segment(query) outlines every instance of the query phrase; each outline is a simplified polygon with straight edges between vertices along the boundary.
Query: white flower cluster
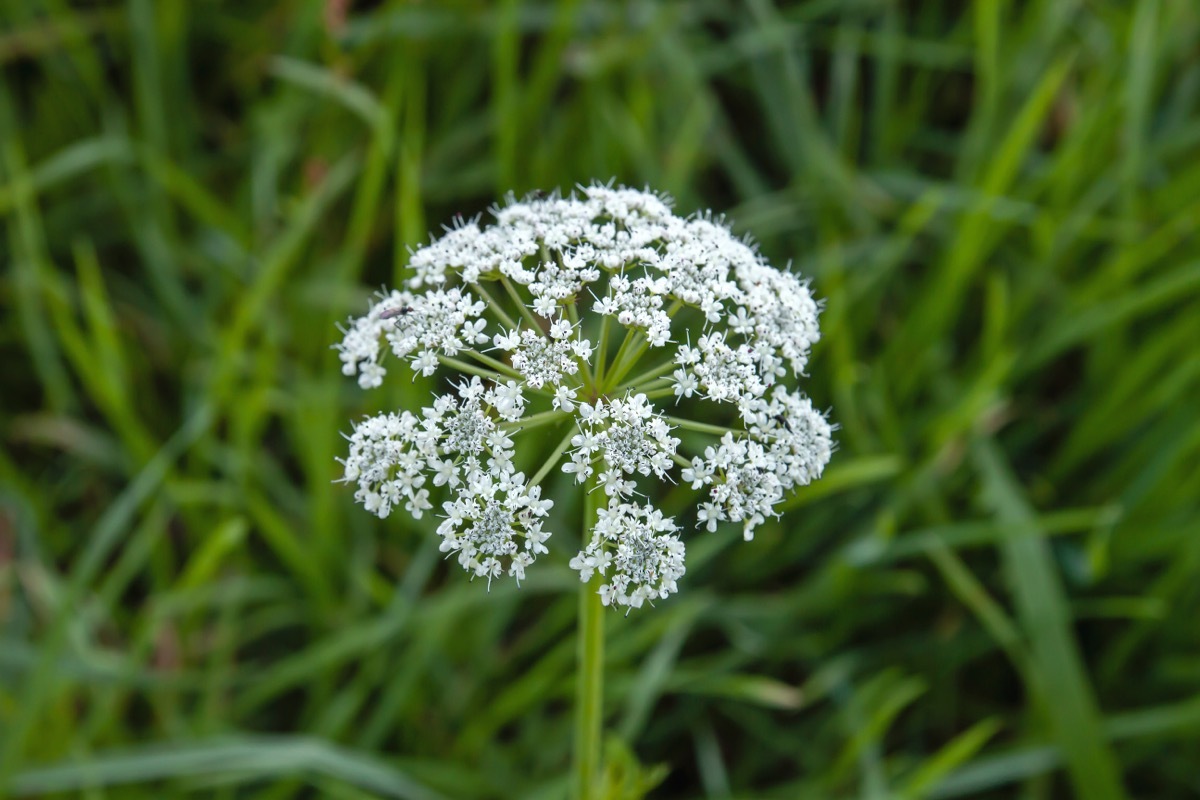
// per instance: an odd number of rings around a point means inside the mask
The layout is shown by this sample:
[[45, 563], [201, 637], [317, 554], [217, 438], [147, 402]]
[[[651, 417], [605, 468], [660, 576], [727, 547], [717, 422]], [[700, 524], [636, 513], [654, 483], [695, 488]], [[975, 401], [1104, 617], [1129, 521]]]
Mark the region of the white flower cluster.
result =
[[701, 504], [697, 517], [712, 532], [722, 520], [743, 521], [746, 540], [752, 538], [754, 528], [766, 520], [787, 491], [810, 482], [819, 477], [832, 452], [831, 430], [827, 420], [813, 409], [809, 399], [776, 386], [770, 401], [755, 405], [762, 411], [746, 415], [746, 436], [738, 437], [726, 432], [717, 446], [706, 446], [703, 457], [696, 456], [682, 472], [682, 478], [696, 489], [710, 485], [709, 500]]
[[677, 528], [673, 521], [651, 506], [621, 503], [607, 509], [601, 508], [589, 543], [569, 564], [580, 572], [581, 580], [588, 581], [596, 571], [607, 580], [598, 589], [605, 606], [614, 603], [634, 608], [640, 607], [644, 602], [666, 597], [677, 590], [676, 582], [684, 573], [684, 545], [675, 534]]
[[497, 334], [494, 338], [495, 348], [510, 351], [512, 367], [522, 374], [528, 386], [534, 389], [541, 389], [546, 385], [561, 386], [565, 377], [579, 373], [580, 361], [587, 362], [591, 354], [591, 343], [585, 339], [567, 340], [571, 333], [571, 325], [564, 320], [559, 320], [550, 325], [549, 338], [544, 334], [528, 329], [503, 335]]
[[409, 357], [412, 368], [425, 376], [433, 375], [438, 367], [438, 355], [454, 356], [464, 349], [490, 341], [484, 332], [486, 320], [480, 318], [486, 307], [486, 303], [473, 299], [456, 286], [448, 290], [438, 290], [418, 295], [407, 292], [393, 291], [385, 303], [376, 304], [367, 316], [357, 319], [339, 347], [344, 374], [352, 377], [357, 371], [361, 388], [375, 388], [381, 384], [386, 371], [379, 362], [381, 335], [385, 335], [396, 357]]
[[599, 481], [609, 497], [630, 497], [635, 489], [635, 483], [626, 477], [635, 473], [667, 479], [680, 439], [670, 436], [671, 426], [655, 411], [644, 393], [612, 400], [607, 404], [599, 399], [595, 406], [585, 403], [580, 405], [579, 422], [582, 432], [571, 439], [572, 450], [569, 463], [563, 464], [562, 471], [576, 474], [577, 482], [584, 483], [594, 473], [592, 462], [598, 452], [606, 469], [599, 474]]
[[[541, 499], [540, 483], [558, 464], [589, 492], [601, 491], [606, 501], [573, 564], [585, 582], [598, 572], [603, 601], [634, 608], [672, 593], [685, 568], [675, 522], [635, 495], [651, 500], [650, 483], [680, 479], [703, 493], [696, 507], [697, 525], [712, 531], [722, 522], [738, 522], [748, 540], [790, 491], [819, 477], [832, 452], [832, 426], [796, 388], [818, 335], [818, 306], [804, 281], [772, 267], [716, 218], [675, 216], [664, 199], [649, 192], [593, 185], [570, 197], [538, 196], [494, 209], [495, 225], [464, 221], [411, 256], [412, 275], [404, 289], [390, 292], [346, 329], [338, 349], [344, 372], [366, 389], [381, 385], [387, 352], [408, 362], [415, 373], [431, 377], [443, 368], [466, 377], [420, 411], [369, 417], [354, 427], [343, 480], [357, 484], [356, 500], [383, 518], [399, 505], [416, 518], [440, 500], [442, 548], [474, 575], [493, 579], [505, 573], [520, 580], [536, 556], [547, 551], [545, 523], [553, 501]], [[561, 442], [530, 479], [518, 467], [514, 438], [544, 439]]]

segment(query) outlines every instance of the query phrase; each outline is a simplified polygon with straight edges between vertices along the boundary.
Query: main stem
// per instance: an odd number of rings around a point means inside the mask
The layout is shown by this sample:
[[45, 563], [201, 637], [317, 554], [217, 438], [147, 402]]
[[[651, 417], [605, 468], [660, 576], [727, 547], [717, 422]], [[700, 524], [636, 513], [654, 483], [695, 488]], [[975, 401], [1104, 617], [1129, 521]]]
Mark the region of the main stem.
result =
[[[593, 800], [596, 796], [597, 777], [600, 770], [604, 665], [604, 608], [597, 590], [602, 578], [597, 574], [588, 582], [580, 584], [579, 605], [578, 662], [575, 718], [574, 790], [575, 800]], [[586, 492], [582, 536], [585, 546], [597, 521], [599, 504], [604, 495], [602, 489]]]

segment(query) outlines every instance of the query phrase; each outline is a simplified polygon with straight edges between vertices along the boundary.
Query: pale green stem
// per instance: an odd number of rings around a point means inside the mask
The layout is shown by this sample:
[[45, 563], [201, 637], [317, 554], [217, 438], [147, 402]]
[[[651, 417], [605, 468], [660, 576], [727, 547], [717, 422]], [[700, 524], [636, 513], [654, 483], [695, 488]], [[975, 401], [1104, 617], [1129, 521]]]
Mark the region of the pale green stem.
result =
[[614, 391], [621, 392], [630, 389], [643, 388], [659, 381], [674, 381], [673, 378], [661, 377], [674, 369], [679, 365], [674, 361], [667, 361], [627, 381]]
[[541, 322], [535, 317], [512, 284], [506, 276], [501, 275], [500, 280], [506, 291], [516, 304], [523, 317], [533, 328], [538, 333], [544, 335]]
[[609, 323], [610, 317], [607, 315], [603, 315], [601, 321], [601, 326], [597, 351], [597, 356], [593, 378], [593, 386], [599, 387], [604, 376], [603, 373], [606, 361], [609, 330]]
[[[723, 426], [701, 423], [682, 418], [665, 416], [667, 422], [679, 428], [712, 435], [723, 436], [727, 433], [732, 433], [738, 439], [747, 437], [749, 433], [745, 429], [734, 429]], [[778, 439], [779, 435], [761, 432], [756, 436], [767, 439]], [[656, 396], [648, 393], [648, 398]]]
[[633, 337], [629, 347], [619, 360], [614, 362], [608, 381], [615, 385], [624, 378], [638, 362], [649, 347], [648, 342], [640, 331], [636, 331]]
[[651, 400], [676, 394], [675, 393], [675, 389], [669, 386], [668, 387], [660, 388], [656, 390], [646, 391], [644, 388], [640, 393], [644, 393], [648, 400]]
[[560, 421], [567, 418], [566, 412], [556, 409], [552, 409], [513, 421], [500, 423], [500, 426], [505, 430], [525, 430]]
[[[576, 356], [575, 360], [579, 367], [579, 374], [582, 379], [582, 388], [585, 394], [591, 394], [595, 386], [595, 377], [592, 370], [592, 366], [584, 362]], [[567, 305], [568, 316], [575, 330], [577, 335], [581, 332], [577, 304], [578, 296], [575, 300]]]
[[[625, 353], [619, 364], [615, 362], [612, 374], [612, 382], [615, 383], [621, 380], [641, 359], [650, 346], [649, 342], [641, 331], [636, 331], [633, 341], [637, 344], [631, 344], [631, 350]], [[677, 301], [667, 310], [668, 317], [672, 318], [683, 306], [682, 301]], [[626, 343], [630, 343], [629, 338]]]
[[727, 427], [697, 422], [683, 418], [671, 417], [666, 417], [666, 421], [672, 425], [688, 430], [720, 436], [722, 436], [727, 433], [732, 433], [736, 435], [742, 435], [746, 431], [735, 430]]
[[517, 327], [515, 322], [483, 286], [481, 282], [472, 285], [475, 289], [483, 298], [487, 304], [505, 326], [513, 330]]
[[612, 365], [612, 369], [604, 375], [604, 380], [603, 384], [598, 384], [598, 388], [606, 389], [608, 384], [617, 382], [612, 379], [623, 360], [637, 333], [635, 329], [631, 328], [627, 330], [626, 335], [613, 359]]
[[[474, 375], [490, 380], [498, 384], [503, 384], [509, 376], [500, 374], [495, 371], [476, 366], [467, 362], [446, 356], [438, 356], [438, 361], [443, 365], [467, 374]], [[546, 397], [553, 397], [552, 393], [542, 390], [538, 390], [525, 386], [521, 389], [528, 394], [534, 394]]]
[[492, 370], [478, 367], [467, 362], [446, 356], [438, 356], [438, 361], [442, 364], [468, 374], [479, 376], [500, 383], [504, 380], [503, 376]]
[[571, 303], [566, 304], [568, 316], [573, 326], [578, 329], [580, 320], [578, 312], [577, 303], [578, 297], [576, 296]]
[[528, 486], [530, 487], [538, 485], [547, 475], [553, 467], [557, 465], [562, 455], [569, 446], [571, 440], [575, 432], [573, 429], [567, 431], [567, 433], [551, 453], [547, 456], [546, 460], [538, 471], [529, 481]]
[[492, 368], [497, 372], [511, 377], [522, 383], [526, 379], [522, 374], [507, 364], [496, 359], [474, 350], [467, 350], [466, 352], [472, 357], [484, 364]]
[[[586, 582], [581, 582], [579, 592], [578, 662], [575, 718], [574, 769], [574, 800], [598, 800], [598, 779], [601, 772], [601, 744], [603, 716], [604, 640], [604, 608], [597, 590], [604, 579], [597, 574]], [[584, 543], [590, 540], [591, 531], [598, 518], [598, 510], [604, 496], [602, 492], [586, 492], [582, 537]]]
[[657, 391], [664, 388], [669, 388], [674, 391], [675, 381], [670, 378], [661, 378], [642, 383], [627, 384], [614, 391], [614, 393], [629, 392], [637, 393], [642, 392], [648, 393]]
[[589, 365], [578, 357], [574, 357], [575, 362], [579, 368], [578, 374], [581, 379], [581, 386], [575, 388], [582, 389], [584, 395], [583, 400], [587, 400], [587, 397], [593, 393], [595, 386], [594, 380]]
[[[649, 343], [640, 330], [630, 328], [614, 360], [612, 369], [606, 377], [605, 384], [618, 384], [639, 361], [649, 347]], [[684, 305], [682, 301], [676, 300], [667, 311], [667, 316], [672, 319]]]

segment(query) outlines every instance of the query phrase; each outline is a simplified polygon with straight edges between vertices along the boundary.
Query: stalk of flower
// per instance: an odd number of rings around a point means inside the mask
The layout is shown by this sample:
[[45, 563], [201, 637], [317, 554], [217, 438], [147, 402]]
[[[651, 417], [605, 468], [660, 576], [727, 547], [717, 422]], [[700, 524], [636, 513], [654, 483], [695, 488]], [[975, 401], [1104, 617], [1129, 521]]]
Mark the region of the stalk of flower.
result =
[[[568, 474], [587, 495], [589, 511], [579, 550], [569, 561], [583, 581], [585, 628], [594, 605], [638, 608], [674, 594], [685, 573], [684, 525], [653, 507], [662, 483], [682, 482], [697, 492], [697, 503], [687, 522], [708, 532], [727, 522], [739, 524], [748, 541], [791, 491], [819, 477], [832, 452], [832, 427], [797, 387], [818, 334], [818, 306], [804, 280], [768, 265], [755, 250], [712, 216], [678, 217], [661, 195], [594, 184], [569, 197], [539, 195], [493, 209], [494, 225], [464, 220], [410, 256], [411, 276], [404, 287], [382, 295], [364, 316], [351, 321], [338, 348], [345, 373], [367, 389], [382, 385], [390, 355], [424, 377], [447, 371], [450, 377], [424, 408], [370, 417], [354, 425], [343, 473], [364, 508], [384, 518], [400, 507], [416, 518], [431, 510], [440, 517], [441, 548], [474, 577], [522, 580], [537, 558], [548, 552], [550, 498], [543, 499], [541, 484], [555, 469]], [[560, 442], [531, 477], [516, 468], [521, 448], [544, 449], [543, 441]]]

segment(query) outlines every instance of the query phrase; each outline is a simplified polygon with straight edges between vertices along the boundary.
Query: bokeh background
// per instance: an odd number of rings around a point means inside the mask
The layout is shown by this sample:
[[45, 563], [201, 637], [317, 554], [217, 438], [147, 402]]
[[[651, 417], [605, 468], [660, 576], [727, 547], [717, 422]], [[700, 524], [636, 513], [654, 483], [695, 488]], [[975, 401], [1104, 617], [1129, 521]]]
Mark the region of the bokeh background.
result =
[[351, 418], [415, 402], [419, 389], [400, 381], [366, 394], [337, 370], [335, 325], [404, 275], [407, 252], [458, 214], [478, 214], [503, 195], [609, 179], [671, 192], [681, 212], [721, 211], [773, 261], [808, 275], [826, 304], [807, 391], [842, 426], [832, 466], [749, 545], [733, 529], [692, 536], [682, 592], [656, 609], [609, 617], [607, 723], [627, 797], [693, 798], [1180, 798], [1200, 795], [1200, 10], [1194, 0], [933, 0], [444, 2], [7, 0], [0, 24], [0, 796], [112, 798], [557, 798], [567, 791], [576, 603], [568, 534], [522, 588], [471, 582], [441, 559], [429, 525], [365, 514], [334, 479]]

